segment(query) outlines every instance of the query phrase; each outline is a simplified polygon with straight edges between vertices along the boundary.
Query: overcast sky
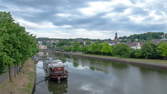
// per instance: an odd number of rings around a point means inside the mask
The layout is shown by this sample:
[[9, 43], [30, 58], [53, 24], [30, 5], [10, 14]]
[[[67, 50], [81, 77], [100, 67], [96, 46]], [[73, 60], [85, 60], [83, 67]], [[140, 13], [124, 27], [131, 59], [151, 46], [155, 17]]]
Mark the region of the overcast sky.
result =
[[121, 36], [128, 35], [136, 33], [153, 32], [167, 32], [167, 0], [0, 0], [0, 11], [10, 11], [16, 21], [20, 23], [21, 25], [25, 26], [27, 31], [39, 37], [62, 38], [91, 38], [100, 39], [113, 38], [116, 31], [120, 37]]

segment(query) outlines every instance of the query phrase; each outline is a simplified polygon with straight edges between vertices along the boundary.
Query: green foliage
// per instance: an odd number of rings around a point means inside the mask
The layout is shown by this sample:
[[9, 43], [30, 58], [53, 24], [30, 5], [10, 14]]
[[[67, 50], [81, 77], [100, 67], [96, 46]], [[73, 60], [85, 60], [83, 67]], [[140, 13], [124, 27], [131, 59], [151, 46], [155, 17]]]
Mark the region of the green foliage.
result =
[[160, 54], [160, 56], [164, 58], [165, 59], [167, 59], [167, 43], [166, 42], [162, 42], [158, 45], [157, 49]]
[[108, 43], [112, 40], [107, 39], [105, 40], [100, 40], [82, 39], [46, 39], [42, 38], [37, 40], [44, 41], [44, 44], [49, 44], [49, 42], [47, 43], [46, 41], [50, 40], [59, 41], [52, 44], [57, 50], [62, 51], [79, 52], [91, 54], [104, 55], [114, 56], [125, 57], [130, 58], [128, 57], [135, 58], [161, 59], [162, 58], [167, 59], [167, 55], [166, 57], [167, 52], [167, 48], [166, 43], [161, 43], [158, 45], [154, 44], [150, 42], [147, 42], [147, 40], [160, 39], [164, 36], [164, 33], [162, 32], [147, 32], [149, 33], [139, 34], [135, 34], [128, 37], [121, 37], [119, 38], [122, 43], [130, 43], [134, 41], [140, 41], [141, 43], [145, 43], [142, 47], [141, 49], [132, 49], [128, 46], [125, 44], [119, 44], [112, 46], [111, 47]]
[[129, 46], [125, 44], [118, 44], [113, 46], [113, 51], [112, 52], [114, 53], [111, 53], [115, 56], [124, 57], [129, 57], [131, 52], [131, 50]]
[[101, 53], [101, 49], [102, 47], [100, 43], [93, 43], [87, 47], [87, 53], [98, 54], [100, 54]]
[[152, 58], [153, 59], [158, 57], [157, 46], [151, 42], [146, 42], [142, 47], [141, 49], [142, 57], [147, 58], [145, 59]]
[[15, 23], [10, 13], [4, 12], [0, 12], [0, 65], [4, 66], [2, 67], [9, 66], [15, 66], [22, 65], [26, 59], [32, 56], [38, 51], [37, 46], [37, 42], [34, 36], [31, 35], [26, 32], [24, 27], [20, 26], [19, 24]]
[[102, 43], [101, 46], [102, 44], [101, 52], [102, 54], [107, 55], [111, 55], [112, 51], [112, 47], [107, 43]]
[[123, 37], [118, 38], [122, 40], [120, 41], [126, 42], [130, 42], [139, 41], [143, 41], [157, 39], [161, 39], [164, 34], [163, 32], [147, 32], [149, 33], [139, 34], [135, 34], [128, 37], [125, 36]]
[[85, 48], [85, 52], [88, 53], [97, 54], [110, 55], [111, 55], [112, 51], [112, 47], [107, 43], [103, 42], [105, 43], [101, 43], [98, 42], [94, 43], [93, 43]]
[[132, 49], [130, 57], [135, 58], [141, 58], [142, 57], [142, 53], [140, 49]]

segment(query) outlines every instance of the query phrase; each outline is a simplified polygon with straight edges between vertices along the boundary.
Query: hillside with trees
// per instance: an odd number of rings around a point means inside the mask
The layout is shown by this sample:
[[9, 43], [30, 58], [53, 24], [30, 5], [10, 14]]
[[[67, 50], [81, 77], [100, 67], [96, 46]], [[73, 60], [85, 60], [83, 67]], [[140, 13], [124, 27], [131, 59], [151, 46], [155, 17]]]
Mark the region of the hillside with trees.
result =
[[[77, 39], [55, 39], [43, 38], [39, 38], [38, 41], [43, 41], [43, 44], [48, 46], [48, 48], [50, 48], [55, 49], [60, 51], [75, 52], [80, 52], [88, 54], [92, 54], [105, 55], [121, 57], [132, 58], [136, 58], [155, 59], [166, 59], [167, 57], [167, 43], [165, 39], [167, 37], [165, 33], [161, 32], [147, 32], [149, 33], [137, 34], [131, 35], [127, 37], [119, 37], [118, 42], [119, 43], [113, 44], [115, 45], [109, 43], [112, 42], [112, 40], [108, 39], [102, 40], [81, 39], [83, 38]], [[142, 43], [140, 49], [134, 49], [127, 44], [132, 43], [134, 42], [141, 43]], [[155, 43], [151, 40], [158, 40], [158, 43]], [[113, 41], [114, 42], [114, 39]]]
[[166, 35], [162, 32], [146, 32], [148, 33], [138, 34], [131, 35], [129, 36], [119, 37], [119, 40], [123, 42], [128, 42], [141, 41], [146, 41], [156, 39], [161, 39], [165, 37], [166, 38], [167, 38], [167, 34], [166, 36], [163, 35]]

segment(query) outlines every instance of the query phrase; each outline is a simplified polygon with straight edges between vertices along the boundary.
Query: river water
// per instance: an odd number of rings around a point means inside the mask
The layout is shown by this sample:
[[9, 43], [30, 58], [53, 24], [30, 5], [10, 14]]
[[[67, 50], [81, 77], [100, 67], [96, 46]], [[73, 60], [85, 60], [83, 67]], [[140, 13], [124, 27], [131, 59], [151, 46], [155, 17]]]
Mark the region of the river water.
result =
[[69, 73], [68, 80], [61, 81], [60, 83], [56, 82], [57, 81], [52, 81], [45, 79], [45, 73], [43, 69], [43, 60], [39, 61], [37, 65], [36, 66], [37, 74], [36, 85], [36, 89], [35, 94], [167, 94], [167, 72], [165, 71], [153, 69], [148, 69], [128, 64], [122, 64], [120, 63], [101, 60], [86, 58], [74, 56], [56, 55], [50, 55], [54, 58], [57, 59], [62, 60], [63, 64], [64, 62]]

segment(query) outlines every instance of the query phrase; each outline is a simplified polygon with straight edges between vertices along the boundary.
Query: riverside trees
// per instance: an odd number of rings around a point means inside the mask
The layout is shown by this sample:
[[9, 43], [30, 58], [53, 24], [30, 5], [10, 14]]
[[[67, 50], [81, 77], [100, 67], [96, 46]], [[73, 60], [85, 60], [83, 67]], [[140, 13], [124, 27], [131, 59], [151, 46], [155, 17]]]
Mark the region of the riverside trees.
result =
[[115, 45], [110, 46], [112, 45], [110, 45], [106, 42], [95, 42], [88, 45], [83, 45], [82, 43], [78, 43], [74, 42], [70, 44], [68, 45], [70, 46], [65, 46], [65, 51], [80, 52], [91, 54], [105, 55], [114, 56], [130, 58], [137, 58], [154, 59], [167, 59], [167, 44], [166, 42], [162, 42], [158, 44], [155, 44], [150, 41], [146, 41], [148, 42], [145, 42], [143, 46], [142, 45], [141, 49], [133, 49], [131, 48], [127, 45], [123, 43], [122, 43]]
[[162, 42], [158, 45], [157, 50], [159, 53], [160, 57], [165, 58], [163, 59], [167, 59], [167, 43], [166, 42]]
[[12, 66], [15, 70], [14, 69], [15, 76], [17, 72], [18, 73], [20, 68], [28, 58], [32, 56], [38, 51], [37, 46], [37, 42], [34, 36], [31, 35], [26, 32], [24, 27], [20, 26], [19, 24], [15, 23], [10, 13], [4, 12], [0, 12], [0, 63], [1, 67], [6, 68], [8, 67], [9, 75], [10, 80], [12, 80], [11, 73], [11, 68]]
[[158, 58], [159, 55], [157, 51], [157, 45], [156, 45], [151, 42], [146, 42], [142, 47], [141, 49], [141, 53], [142, 57], [147, 59], [150, 58]]
[[114, 45], [113, 48], [113, 54], [114, 56], [125, 57], [130, 57], [131, 51], [131, 49], [128, 45], [124, 44], [116, 44], [118, 45]]

